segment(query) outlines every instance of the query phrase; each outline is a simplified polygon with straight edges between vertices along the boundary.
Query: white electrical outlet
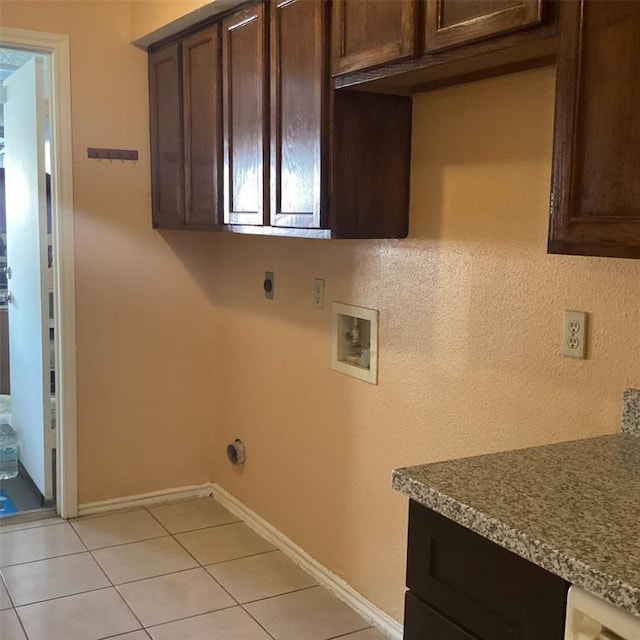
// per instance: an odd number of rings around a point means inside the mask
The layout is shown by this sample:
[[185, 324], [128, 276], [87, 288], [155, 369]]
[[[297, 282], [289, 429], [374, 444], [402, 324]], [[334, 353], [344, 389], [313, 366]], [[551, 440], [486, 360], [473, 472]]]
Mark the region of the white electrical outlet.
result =
[[314, 279], [313, 288], [313, 306], [318, 309], [322, 309], [324, 304], [324, 293], [325, 281], [322, 279]]
[[564, 311], [562, 354], [566, 356], [581, 359], [586, 359], [586, 343], [587, 313], [578, 311]]

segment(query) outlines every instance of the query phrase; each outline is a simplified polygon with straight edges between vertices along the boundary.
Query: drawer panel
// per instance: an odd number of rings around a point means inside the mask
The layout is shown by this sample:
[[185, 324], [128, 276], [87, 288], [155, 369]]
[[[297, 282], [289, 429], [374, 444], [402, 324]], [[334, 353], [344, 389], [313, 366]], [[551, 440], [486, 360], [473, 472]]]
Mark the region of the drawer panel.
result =
[[563, 580], [454, 522], [411, 500], [409, 512], [409, 533], [407, 567], [407, 586], [418, 597], [478, 636], [482, 640], [539, 640], [542, 636], [546, 640], [562, 640], [568, 584]]
[[411, 594], [407, 592], [405, 596], [404, 640], [478, 640], [475, 636], [469, 634]]

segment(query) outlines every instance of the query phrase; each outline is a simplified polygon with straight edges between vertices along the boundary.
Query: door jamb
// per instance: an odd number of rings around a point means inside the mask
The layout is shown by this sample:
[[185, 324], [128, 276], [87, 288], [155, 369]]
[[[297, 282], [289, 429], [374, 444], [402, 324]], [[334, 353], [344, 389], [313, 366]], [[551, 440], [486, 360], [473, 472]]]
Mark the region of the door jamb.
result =
[[71, 103], [69, 37], [64, 35], [0, 27], [0, 45], [26, 49], [50, 54], [51, 66], [51, 90], [52, 180], [53, 205], [52, 210], [52, 229], [55, 246], [58, 250], [54, 251], [54, 301], [56, 401], [56, 482], [56, 508], [61, 518], [77, 517], [78, 507], [77, 480], [77, 416], [76, 393], [76, 338], [74, 226], [71, 121]]

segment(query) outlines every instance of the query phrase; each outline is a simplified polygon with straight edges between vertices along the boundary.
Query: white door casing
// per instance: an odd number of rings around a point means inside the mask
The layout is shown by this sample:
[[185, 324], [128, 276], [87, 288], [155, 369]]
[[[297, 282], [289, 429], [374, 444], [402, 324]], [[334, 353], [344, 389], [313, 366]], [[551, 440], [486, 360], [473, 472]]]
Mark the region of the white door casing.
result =
[[10, 297], [8, 302], [12, 424], [18, 436], [20, 461], [44, 497], [50, 501], [53, 497], [52, 441], [48, 434], [51, 428], [51, 412], [49, 408], [50, 380], [48, 309], [48, 272], [45, 167], [45, 110], [43, 62], [33, 57], [5, 81], [4, 123], [5, 129], [5, 172], [7, 255], [7, 265], [10, 270], [8, 285]]

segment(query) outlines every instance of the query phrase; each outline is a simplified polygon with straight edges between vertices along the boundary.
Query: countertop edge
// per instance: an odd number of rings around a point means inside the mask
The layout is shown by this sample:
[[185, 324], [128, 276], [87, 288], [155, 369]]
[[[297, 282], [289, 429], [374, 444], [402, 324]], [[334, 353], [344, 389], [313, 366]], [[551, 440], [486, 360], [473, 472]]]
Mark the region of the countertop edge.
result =
[[640, 617], [640, 589], [595, 568], [576, 558], [572, 557], [549, 545], [507, 525], [503, 522], [489, 515], [408, 477], [408, 470], [397, 469], [392, 472], [392, 487], [410, 498], [523, 558], [578, 586], [635, 615]]

